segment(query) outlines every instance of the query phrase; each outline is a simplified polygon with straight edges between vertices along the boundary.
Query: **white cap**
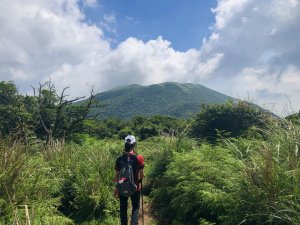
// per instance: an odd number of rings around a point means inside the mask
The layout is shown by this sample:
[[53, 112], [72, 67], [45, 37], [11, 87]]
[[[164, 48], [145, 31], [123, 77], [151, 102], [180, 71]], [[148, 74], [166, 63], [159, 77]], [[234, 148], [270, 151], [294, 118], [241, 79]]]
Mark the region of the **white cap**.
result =
[[125, 137], [125, 144], [127, 142], [131, 144], [134, 144], [136, 141], [135, 137], [132, 135], [127, 135], [129, 136]]

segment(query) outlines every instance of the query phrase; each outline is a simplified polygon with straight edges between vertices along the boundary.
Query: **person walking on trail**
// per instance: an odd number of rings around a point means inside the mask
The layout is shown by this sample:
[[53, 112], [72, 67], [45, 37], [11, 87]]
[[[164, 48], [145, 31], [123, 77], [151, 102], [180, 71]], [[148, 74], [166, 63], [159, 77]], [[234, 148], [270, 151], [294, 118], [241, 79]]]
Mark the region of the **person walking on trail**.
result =
[[134, 136], [128, 135], [125, 139], [125, 143], [124, 150], [123, 154], [117, 157], [115, 165], [115, 181], [116, 187], [115, 192], [115, 196], [120, 198], [120, 215], [121, 225], [128, 225], [127, 211], [128, 205], [128, 200], [130, 197], [132, 205], [131, 225], [138, 225], [138, 220], [140, 203], [141, 187], [142, 180], [144, 177], [144, 159], [142, 155], [137, 155], [135, 151], [136, 144], [136, 140]]

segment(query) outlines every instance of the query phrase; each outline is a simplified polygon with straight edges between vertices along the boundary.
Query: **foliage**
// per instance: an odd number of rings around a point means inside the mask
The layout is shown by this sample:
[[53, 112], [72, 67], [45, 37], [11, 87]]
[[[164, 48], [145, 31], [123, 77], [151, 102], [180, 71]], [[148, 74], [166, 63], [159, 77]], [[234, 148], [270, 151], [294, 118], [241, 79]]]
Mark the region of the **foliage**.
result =
[[[166, 148], [158, 149], [158, 159], [154, 158], [150, 173], [154, 175], [157, 179], [153, 181], [151, 192], [152, 202], [152, 210], [161, 224], [220, 224], [224, 225], [237, 224], [271, 224], [275, 225], [288, 224], [299, 224], [300, 220], [300, 167], [299, 154], [298, 149], [300, 137], [300, 127], [285, 121], [272, 124], [265, 130], [259, 130], [261, 137], [257, 139], [245, 138], [229, 139], [225, 142], [213, 146], [205, 144], [192, 148], [192, 151], [181, 153], [174, 147], [171, 151]], [[165, 152], [169, 152], [165, 161], [160, 157]]]
[[129, 134], [133, 134], [137, 136], [140, 140], [144, 140], [148, 138], [157, 136], [162, 134], [167, 135], [177, 135], [183, 130], [185, 126], [185, 121], [172, 117], [155, 115], [150, 117], [141, 116], [137, 116], [130, 120], [125, 121], [118, 118], [109, 118], [101, 120], [85, 120], [84, 123], [83, 132], [88, 134], [94, 137], [101, 138], [117, 138], [121, 139], [125, 138]]
[[[92, 94], [89, 103], [75, 103], [75, 99], [67, 100], [66, 88], [59, 95], [51, 83], [41, 84], [34, 96], [21, 96], [12, 82], [0, 82], [0, 216], [2, 224], [26, 224], [30, 220], [35, 224], [62, 224], [109, 225], [118, 223], [118, 200], [113, 197], [114, 160], [123, 150], [123, 138], [130, 133], [136, 135], [138, 139], [137, 152], [143, 155], [146, 161], [146, 180], [143, 193], [150, 196], [151, 209], [159, 224], [216, 225], [230, 225], [234, 224], [257, 225], [264, 224], [281, 225], [288, 224], [295, 225], [300, 224], [300, 162], [299, 149], [300, 131], [298, 114], [291, 115], [284, 120], [268, 115], [258, 107], [245, 102], [228, 102], [222, 105], [205, 105], [195, 117], [190, 128], [190, 121], [159, 115], [147, 117], [139, 115], [127, 120], [115, 118], [95, 119], [87, 112], [94, 106]], [[174, 86], [184, 92], [194, 92], [190, 85], [176, 85], [172, 83], [154, 86], [147, 90], [152, 94], [165, 88], [174, 94]], [[126, 94], [128, 90], [121, 89], [115, 92]], [[148, 104], [156, 103], [149, 100]]]
[[238, 195], [237, 198], [246, 200], [241, 208], [247, 211], [244, 224], [259, 224], [263, 223], [274, 224], [299, 224], [300, 220], [300, 188], [299, 184], [300, 180], [300, 164], [298, 148], [300, 137], [300, 127], [288, 122], [281, 124], [275, 124], [266, 131], [267, 141], [261, 142], [259, 146], [253, 146], [250, 150], [250, 157], [244, 161], [246, 168], [244, 172], [244, 178], [242, 185], [244, 187]]
[[8, 224], [16, 223], [23, 224], [30, 218], [36, 224], [77, 224], [83, 222], [87, 223], [96, 220], [101, 224], [107, 224], [117, 217], [117, 201], [113, 196], [113, 187], [112, 185], [114, 160], [117, 152], [120, 152], [119, 143], [105, 141], [101, 142], [97, 141], [84, 143], [84, 147], [79, 145], [71, 144], [64, 145], [57, 143], [50, 146], [38, 145], [39, 151], [34, 150], [32, 145], [28, 146], [6, 139], [2, 139], [0, 143], [0, 158], [2, 162], [0, 169], [0, 194], [1, 222]]
[[8, 82], [2, 81], [0, 84], [0, 135], [4, 136], [9, 134], [13, 132], [19, 136], [24, 136], [28, 131], [28, 127], [29, 123], [32, 119], [32, 114], [28, 113], [24, 100], [25, 100], [23, 96], [19, 95], [16, 86], [12, 82]]
[[294, 113], [286, 117], [286, 121], [287, 120], [295, 124], [300, 125], [300, 110], [298, 113]]
[[11, 140], [1, 140], [0, 145], [0, 157], [2, 160], [2, 164], [0, 170], [0, 189], [1, 215], [2, 221], [6, 224], [11, 224], [21, 222], [26, 220], [26, 207], [28, 207], [31, 215], [34, 214], [34, 220], [36, 224], [52, 224], [48, 221], [60, 220], [60, 224], [72, 224], [71, 220], [62, 216], [56, 209], [56, 207], [59, 203], [59, 199], [52, 196], [53, 192], [58, 192], [60, 188], [61, 177], [57, 176], [47, 162], [44, 161], [41, 154], [29, 154], [29, 149], [20, 143], [9, 141]]
[[167, 83], [157, 84], [147, 86], [131, 85], [101, 93], [96, 95], [96, 99], [105, 104], [105, 107], [94, 111], [95, 112], [100, 112], [103, 118], [116, 117], [127, 120], [139, 115], [148, 116], [159, 115], [170, 116], [178, 118], [189, 118], [198, 112], [202, 103], [213, 104], [222, 104], [231, 97], [229, 97], [198, 84], [183, 84], [168, 82]]
[[63, 175], [64, 179], [61, 191], [63, 195], [59, 209], [64, 214], [78, 222], [81, 222], [94, 219], [104, 220], [107, 216], [116, 216], [117, 210], [117, 204], [116, 200], [113, 196], [113, 187], [112, 183], [114, 176], [114, 161], [115, 157], [114, 152], [118, 152], [117, 145], [110, 142], [100, 142], [96, 141], [93, 145], [85, 143], [83, 148], [73, 144], [67, 146], [64, 151], [58, 154], [52, 162], [56, 169]]
[[75, 104], [73, 103], [84, 97], [80, 97], [72, 99], [67, 99], [68, 95], [64, 93], [69, 87], [64, 88], [62, 92], [58, 94], [53, 84], [49, 81], [42, 84], [41, 83], [38, 89], [34, 89], [34, 96], [23, 96], [19, 94], [15, 85], [11, 82], [0, 82], [0, 135], [5, 136], [11, 133], [17, 134], [18, 136], [26, 139], [34, 132], [37, 137], [48, 140], [46, 142], [51, 142], [53, 138], [64, 138], [71, 134], [81, 130], [84, 119], [89, 118], [89, 111], [91, 108], [96, 106], [94, 100], [94, 95], [92, 90], [89, 98], [83, 104]]
[[196, 138], [203, 140], [209, 141], [211, 143], [216, 143], [219, 137], [238, 137], [244, 134], [247, 130], [253, 126], [263, 128], [267, 127], [267, 122], [270, 116], [260, 108], [249, 103], [241, 101], [235, 102], [229, 101], [225, 104], [217, 105], [204, 105], [200, 111], [195, 117], [191, 130], [191, 135]]
[[[157, 217], [162, 224], [199, 224], [200, 222], [205, 225], [204, 221], [211, 222], [219, 222], [224, 220], [228, 209], [234, 207], [235, 202], [232, 196], [238, 185], [238, 181], [240, 178], [239, 172], [243, 166], [242, 162], [235, 159], [226, 149], [218, 147], [212, 147], [208, 145], [202, 145], [200, 149], [196, 149], [189, 152], [174, 152], [174, 157], [167, 167], [165, 174], [159, 178], [160, 180], [155, 190], [152, 192], [153, 208]], [[165, 207], [167, 203], [169, 207]]]
[[142, 140], [144, 140], [150, 137], [158, 136], [159, 134], [172, 135], [178, 135], [183, 130], [184, 126], [185, 126], [183, 121], [175, 118], [174, 117], [155, 115], [156, 116], [146, 117], [138, 116], [134, 118], [133, 117], [132, 123], [132, 127], [131, 127], [135, 134]]

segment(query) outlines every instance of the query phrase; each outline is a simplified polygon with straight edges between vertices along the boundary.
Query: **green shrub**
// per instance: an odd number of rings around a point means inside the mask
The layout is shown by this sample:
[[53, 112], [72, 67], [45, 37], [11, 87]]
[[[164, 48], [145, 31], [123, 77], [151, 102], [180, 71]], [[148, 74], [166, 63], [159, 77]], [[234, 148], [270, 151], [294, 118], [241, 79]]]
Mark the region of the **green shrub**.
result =
[[201, 220], [209, 222], [219, 222], [227, 220], [227, 211], [234, 206], [236, 200], [232, 197], [234, 192], [238, 186], [238, 182], [240, 178], [239, 172], [243, 166], [241, 161], [234, 159], [229, 152], [222, 148], [213, 148], [208, 145], [203, 145], [199, 149], [189, 152], [179, 153], [175, 153], [173, 159], [168, 166], [164, 176], [160, 177], [161, 181], [151, 195], [157, 218], [161, 221], [161, 224], [173, 224], [175, 220], [179, 224], [198, 224]]
[[227, 102], [226, 104], [218, 105], [205, 105], [201, 108], [200, 112], [196, 115], [193, 123], [191, 129], [191, 136], [198, 139], [207, 141], [214, 144], [217, 142], [218, 138], [222, 137], [226, 138], [233, 137], [238, 137], [244, 134], [247, 130], [253, 126], [264, 128], [266, 127], [269, 116], [262, 109], [247, 102], [240, 101], [238, 102]]

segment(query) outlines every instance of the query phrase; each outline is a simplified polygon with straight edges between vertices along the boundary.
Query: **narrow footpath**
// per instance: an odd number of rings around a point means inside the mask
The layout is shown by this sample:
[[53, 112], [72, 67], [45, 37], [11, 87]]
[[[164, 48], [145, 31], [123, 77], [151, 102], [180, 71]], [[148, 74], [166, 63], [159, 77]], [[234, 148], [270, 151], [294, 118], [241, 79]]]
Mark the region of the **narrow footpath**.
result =
[[149, 201], [148, 199], [144, 197], [144, 205], [143, 203], [144, 207], [143, 206], [144, 210], [144, 224], [143, 224], [142, 215], [142, 203], [140, 206], [139, 223], [139, 224], [143, 225], [155, 225], [156, 224], [155, 221], [152, 216], [150, 212], [150, 206], [148, 201]]

